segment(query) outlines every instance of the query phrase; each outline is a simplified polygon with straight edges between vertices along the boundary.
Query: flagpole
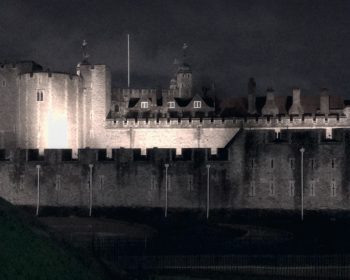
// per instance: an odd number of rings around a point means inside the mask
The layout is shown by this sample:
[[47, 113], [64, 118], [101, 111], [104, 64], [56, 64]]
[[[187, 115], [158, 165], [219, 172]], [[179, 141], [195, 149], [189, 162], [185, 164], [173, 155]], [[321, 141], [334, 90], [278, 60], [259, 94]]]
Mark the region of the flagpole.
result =
[[128, 55], [127, 59], [128, 75], [128, 89], [130, 86], [130, 36], [131, 35], [127, 34], [127, 57]]

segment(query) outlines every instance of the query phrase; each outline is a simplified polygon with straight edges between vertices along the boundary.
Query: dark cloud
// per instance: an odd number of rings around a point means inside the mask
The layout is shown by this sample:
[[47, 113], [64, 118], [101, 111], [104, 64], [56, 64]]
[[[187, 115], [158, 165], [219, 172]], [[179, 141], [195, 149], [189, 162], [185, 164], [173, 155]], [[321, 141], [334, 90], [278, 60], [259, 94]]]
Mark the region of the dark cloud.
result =
[[350, 96], [349, 76], [350, 50], [350, 2], [330, 0], [289, 1], [247, 0], [243, 1], [179, 0], [122, 0], [100, 1], [65, 0], [37, 1], [1, 0], [0, 5], [0, 60], [17, 60], [32, 59], [53, 70], [66, 71], [73, 71], [76, 64], [80, 59], [80, 45], [83, 38], [88, 40], [92, 63], [107, 63], [113, 71], [115, 86], [126, 86], [126, 33], [130, 33], [132, 37], [132, 80], [134, 85], [147, 87], [166, 86], [175, 69], [173, 63], [175, 57], [181, 57], [181, 46], [185, 41], [190, 45], [189, 54], [197, 84], [215, 82], [223, 95], [246, 95], [246, 85], [249, 77], [254, 75], [260, 92], [271, 85], [281, 94], [287, 93], [295, 86], [299, 86], [306, 92], [316, 92], [323, 87], [327, 87], [337, 94]]

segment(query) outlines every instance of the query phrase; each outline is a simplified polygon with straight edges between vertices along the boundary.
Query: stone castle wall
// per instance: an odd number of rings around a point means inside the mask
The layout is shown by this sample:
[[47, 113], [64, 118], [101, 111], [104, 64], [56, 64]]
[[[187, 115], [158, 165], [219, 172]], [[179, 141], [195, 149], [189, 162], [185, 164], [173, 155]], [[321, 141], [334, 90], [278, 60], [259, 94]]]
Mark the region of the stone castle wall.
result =
[[300, 147], [305, 147], [303, 171], [304, 171], [304, 209], [325, 209], [350, 210], [350, 186], [348, 154], [350, 150], [350, 129], [335, 129], [332, 141], [326, 139], [323, 129], [316, 129], [311, 131], [299, 130], [289, 130], [282, 133], [280, 139], [276, 140], [273, 130], [241, 130], [230, 143], [226, 149], [219, 149], [217, 155], [212, 155], [209, 149], [182, 149], [182, 156], [176, 156], [176, 149], [148, 149], [146, 155], [142, 156], [140, 150], [130, 149], [113, 149], [113, 159], [106, 159], [104, 150], [80, 150], [78, 160], [62, 160], [66, 151], [56, 150], [45, 150], [45, 159], [33, 160], [22, 150], [9, 153], [12, 159], [8, 161], [0, 161], [0, 195], [18, 205], [37, 205], [37, 165], [40, 165], [40, 205], [88, 207], [90, 200], [90, 163], [92, 174], [92, 207], [165, 207], [165, 163], [169, 163], [168, 174], [168, 204], [170, 208], [205, 209], [207, 198], [207, 172], [209, 163], [210, 209], [279, 209], [300, 210], [301, 171], [301, 160]]
[[[67, 74], [55, 73], [39, 72], [37, 73], [27, 73], [19, 76], [18, 85], [19, 92], [18, 105], [18, 147], [27, 148], [37, 148], [42, 150], [46, 148], [70, 148], [77, 149], [80, 145], [78, 130], [79, 124], [79, 106], [82, 93], [80, 82], [78, 76], [71, 76]], [[38, 102], [38, 92], [42, 93], [43, 100]]]

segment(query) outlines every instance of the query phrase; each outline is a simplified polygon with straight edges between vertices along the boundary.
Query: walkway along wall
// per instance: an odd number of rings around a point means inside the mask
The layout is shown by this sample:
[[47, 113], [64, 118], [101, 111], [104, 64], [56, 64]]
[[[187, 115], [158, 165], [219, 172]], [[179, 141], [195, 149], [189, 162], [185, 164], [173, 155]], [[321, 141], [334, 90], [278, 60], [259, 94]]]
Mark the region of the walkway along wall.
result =
[[219, 149], [216, 155], [211, 155], [210, 149], [182, 149], [182, 156], [177, 156], [175, 149], [148, 149], [146, 155], [141, 155], [141, 150], [129, 149], [114, 149], [110, 160], [106, 156], [106, 151], [91, 149], [79, 150], [78, 160], [72, 160], [70, 156], [71, 150], [45, 150], [45, 155], [41, 158], [36, 150], [2, 151], [0, 165], [0, 196], [15, 204], [36, 206], [37, 201], [37, 166], [40, 165], [40, 206], [63, 206], [90, 207], [90, 164], [92, 164], [92, 207], [165, 207], [165, 164], [169, 162], [168, 175], [168, 208], [194, 208], [205, 209], [207, 201], [207, 174], [209, 165], [210, 208], [245, 209], [300, 209], [300, 148], [305, 146], [304, 163], [304, 209], [350, 209], [350, 199], [349, 195], [350, 183], [349, 175], [350, 129], [333, 129], [333, 140], [327, 139], [323, 129], [311, 130], [282, 130], [277, 140], [275, 130], [241, 130], [224, 149]]

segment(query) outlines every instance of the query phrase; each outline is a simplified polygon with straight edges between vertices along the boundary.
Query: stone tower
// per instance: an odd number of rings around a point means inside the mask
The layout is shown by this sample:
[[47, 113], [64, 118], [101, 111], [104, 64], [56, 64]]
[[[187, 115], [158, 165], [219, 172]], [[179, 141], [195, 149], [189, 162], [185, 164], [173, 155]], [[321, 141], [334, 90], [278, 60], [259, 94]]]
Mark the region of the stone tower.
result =
[[82, 143], [83, 147], [102, 147], [104, 146], [103, 142], [104, 128], [106, 117], [110, 111], [111, 93], [111, 76], [110, 69], [105, 65], [93, 65], [88, 61], [87, 44], [84, 40], [82, 47], [82, 62], [77, 65], [77, 72], [82, 80], [82, 89], [83, 93], [80, 114], [81, 114], [80, 123], [82, 134]]
[[183, 57], [182, 62], [179, 66], [176, 75], [176, 79], [178, 92], [178, 96], [176, 97], [183, 98], [191, 98], [193, 97], [192, 92], [192, 71], [190, 66], [187, 62], [187, 57], [186, 52], [187, 48], [187, 44], [184, 44], [183, 49]]

